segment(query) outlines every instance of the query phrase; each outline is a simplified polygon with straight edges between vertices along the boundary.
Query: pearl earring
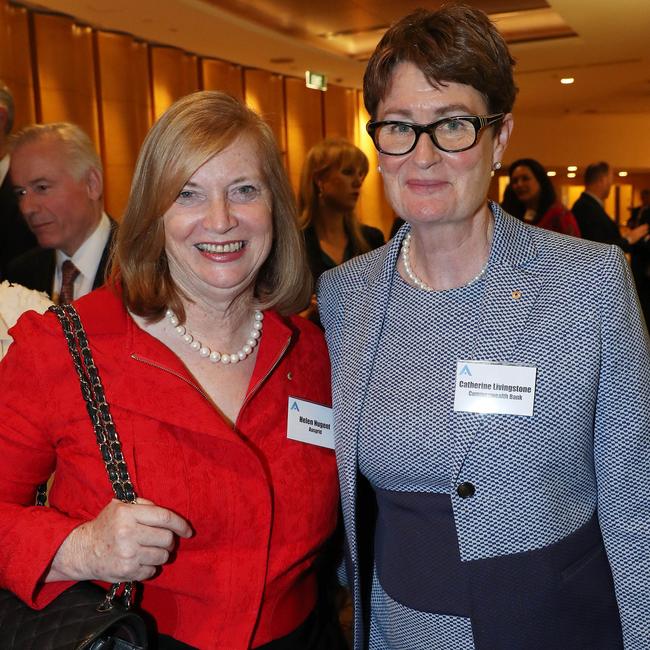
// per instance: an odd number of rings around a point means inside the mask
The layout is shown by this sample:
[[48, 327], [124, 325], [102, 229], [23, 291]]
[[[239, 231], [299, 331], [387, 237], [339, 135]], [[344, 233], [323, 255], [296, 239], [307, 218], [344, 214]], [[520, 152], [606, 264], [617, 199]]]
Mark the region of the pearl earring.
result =
[[378, 173], [382, 174], [380, 173], [382, 173], [382, 169], [380, 165], [378, 165], [377, 168]]
[[498, 171], [502, 167], [502, 163], [498, 161], [493, 164], [493, 169], [494, 171]]

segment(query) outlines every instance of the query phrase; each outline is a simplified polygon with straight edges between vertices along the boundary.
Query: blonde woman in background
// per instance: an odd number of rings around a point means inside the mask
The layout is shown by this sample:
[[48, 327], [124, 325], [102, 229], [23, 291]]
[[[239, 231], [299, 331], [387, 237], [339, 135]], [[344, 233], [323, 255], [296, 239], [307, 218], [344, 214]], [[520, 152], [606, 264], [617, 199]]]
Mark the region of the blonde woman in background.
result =
[[368, 159], [361, 150], [346, 140], [330, 138], [318, 143], [308, 153], [302, 170], [299, 197], [299, 209], [301, 224], [304, 234], [309, 264], [315, 282], [324, 271], [334, 267], [351, 258], [384, 245], [384, 237], [379, 229], [361, 224], [356, 217], [355, 212], [361, 188], [369, 169]]

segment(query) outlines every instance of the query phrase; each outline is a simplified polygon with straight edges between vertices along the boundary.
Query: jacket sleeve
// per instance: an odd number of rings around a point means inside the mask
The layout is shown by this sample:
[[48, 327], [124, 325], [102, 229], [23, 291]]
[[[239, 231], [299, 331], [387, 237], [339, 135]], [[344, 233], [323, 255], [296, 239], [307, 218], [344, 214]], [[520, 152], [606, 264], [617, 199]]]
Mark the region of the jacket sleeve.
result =
[[646, 493], [650, 478], [650, 400], [648, 394], [650, 383], [650, 348], [647, 331], [642, 318], [629, 268], [620, 249], [611, 247], [603, 269], [600, 286], [601, 342], [601, 365], [595, 418], [594, 439], [595, 466], [598, 488], [598, 514], [608, 557], [612, 570], [623, 629], [625, 650], [640, 650], [650, 648], [650, 512], [650, 503]]
[[42, 584], [41, 580], [60, 545], [72, 530], [83, 522], [49, 507], [34, 506], [36, 486], [48, 480], [55, 468], [56, 453], [50, 424], [60, 407], [55, 388], [58, 376], [69, 358], [62, 334], [57, 337], [48, 335], [45, 323], [49, 321], [51, 331], [56, 326], [53, 315], [44, 318], [32, 312], [20, 319], [18, 325], [11, 330], [14, 341], [0, 367], [0, 587], [7, 588], [32, 607], [41, 608], [69, 586], [68, 582]]

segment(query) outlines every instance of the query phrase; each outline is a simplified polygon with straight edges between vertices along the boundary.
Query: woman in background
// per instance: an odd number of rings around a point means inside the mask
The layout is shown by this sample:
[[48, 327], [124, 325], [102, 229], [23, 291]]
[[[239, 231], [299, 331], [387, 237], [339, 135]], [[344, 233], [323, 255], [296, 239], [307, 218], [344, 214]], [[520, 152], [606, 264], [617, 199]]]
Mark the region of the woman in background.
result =
[[323, 272], [334, 267], [351, 258], [382, 246], [385, 238], [380, 230], [360, 223], [354, 214], [361, 188], [368, 171], [368, 159], [360, 149], [344, 139], [325, 139], [309, 151], [302, 169], [298, 205], [300, 216], [300, 224], [304, 232], [308, 260], [315, 283]]
[[506, 189], [502, 206], [505, 211], [526, 222], [545, 229], [573, 236], [580, 237], [580, 230], [574, 215], [557, 199], [555, 189], [544, 168], [539, 162], [533, 159], [526, 158], [517, 160], [509, 168], [510, 185]]

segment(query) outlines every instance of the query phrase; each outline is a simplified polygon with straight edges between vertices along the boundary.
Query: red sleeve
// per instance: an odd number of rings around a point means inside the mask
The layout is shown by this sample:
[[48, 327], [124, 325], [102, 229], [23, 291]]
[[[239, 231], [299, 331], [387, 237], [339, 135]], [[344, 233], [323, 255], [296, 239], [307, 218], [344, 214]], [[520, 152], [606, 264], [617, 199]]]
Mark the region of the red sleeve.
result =
[[566, 208], [560, 203], [554, 203], [548, 210], [537, 225], [543, 228], [557, 232], [577, 237], [581, 236], [580, 230], [576, 219], [572, 212]]
[[42, 608], [71, 583], [60, 582], [43, 585], [41, 581], [61, 543], [82, 521], [68, 516], [52, 508], [32, 506], [37, 485], [47, 480], [54, 470], [56, 456], [49, 416], [62, 407], [54, 389], [60, 372], [70, 371], [63, 362], [70, 363], [63, 336], [53, 315], [41, 316], [31, 312], [21, 318], [11, 332], [14, 341], [0, 367], [0, 586], [9, 589], [32, 607]]
[[571, 211], [567, 209], [562, 216], [562, 232], [565, 234], [571, 235], [575, 237], [581, 237], [581, 232], [577, 221], [575, 217]]

